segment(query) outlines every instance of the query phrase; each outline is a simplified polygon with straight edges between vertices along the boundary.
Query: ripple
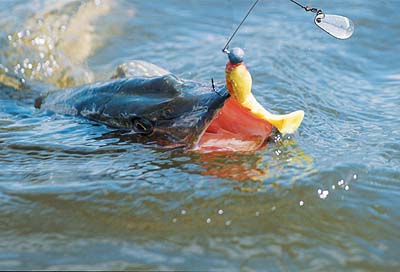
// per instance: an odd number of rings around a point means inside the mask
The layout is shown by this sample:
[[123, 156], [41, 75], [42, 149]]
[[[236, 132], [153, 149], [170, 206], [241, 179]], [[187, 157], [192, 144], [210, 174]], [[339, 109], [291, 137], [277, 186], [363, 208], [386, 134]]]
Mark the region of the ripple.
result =
[[[30, 100], [34, 94], [0, 86], [0, 240], [0, 266], [5, 269], [55, 269], [194, 270], [222, 269], [227, 270], [324, 270], [395, 270], [399, 265], [398, 257], [400, 217], [398, 209], [400, 141], [398, 87], [399, 83], [398, 22], [394, 3], [357, 1], [344, 5], [338, 0], [321, 5], [324, 11], [350, 16], [356, 24], [355, 36], [346, 41], [334, 40], [314, 26], [310, 16], [288, 2], [260, 3], [231, 44], [246, 50], [246, 63], [252, 74], [254, 94], [272, 112], [283, 113], [303, 108], [306, 113], [304, 123], [295, 135], [274, 134], [265, 148], [253, 154], [199, 154], [144, 145], [131, 136], [79, 118], [36, 111]], [[116, 65], [129, 59], [143, 59], [162, 66], [184, 78], [207, 82], [212, 78], [223, 83], [226, 56], [219, 52], [249, 4], [242, 1], [170, 1], [164, 2], [125, 1], [109, 5], [106, 12], [94, 8], [99, 1], [69, 2], [44, 7], [43, 1], [7, 4], [7, 9], [0, 9], [1, 69], [27, 79], [33, 78], [63, 86], [109, 77]], [[95, 19], [75, 33], [70, 32], [75, 14], [90, 12], [89, 5], [94, 11], [83, 20]], [[78, 55], [69, 54], [77, 46], [62, 47], [63, 41], [81, 36], [82, 49]], [[94, 23], [100, 16], [102, 24]]]

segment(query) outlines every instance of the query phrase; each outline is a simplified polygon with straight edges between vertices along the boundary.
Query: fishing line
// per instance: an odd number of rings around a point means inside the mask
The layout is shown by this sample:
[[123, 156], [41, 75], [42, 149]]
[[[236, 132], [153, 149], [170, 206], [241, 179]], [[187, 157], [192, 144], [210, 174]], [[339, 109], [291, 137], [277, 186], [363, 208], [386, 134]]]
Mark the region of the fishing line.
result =
[[304, 6], [297, 2], [293, 0], [290, 0], [290, 1], [304, 9], [305, 9], [305, 6]]
[[256, 0], [248, 11], [247, 13], [241, 22], [231, 36], [225, 46], [222, 50], [222, 52], [226, 53], [230, 53], [229, 52], [228, 48], [229, 44], [233, 38], [244, 22], [255, 7], [259, 1], [260, 0]]
[[[322, 10], [315, 8], [304, 6], [296, 1], [294, 0], [288, 0], [295, 4], [303, 9], [307, 12], [311, 12], [316, 14], [314, 20], [314, 22], [317, 26], [330, 35], [338, 39], [342, 39], [342, 40], [350, 38], [354, 32], [354, 24], [351, 20], [346, 17], [338, 15], [325, 14]], [[225, 46], [222, 50], [222, 52], [229, 54], [229, 45], [233, 38], [236, 34], [245, 21], [257, 4], [258, 4], [259, 0], [256, 0], [252, 5], [238, 26], [228, 40]]]
[[288, 0], [302, 8], [306, 11], [317, 11], [317, 9], [308, 7], [309, 6], [304, 6], [297, 2], [293, 0]]

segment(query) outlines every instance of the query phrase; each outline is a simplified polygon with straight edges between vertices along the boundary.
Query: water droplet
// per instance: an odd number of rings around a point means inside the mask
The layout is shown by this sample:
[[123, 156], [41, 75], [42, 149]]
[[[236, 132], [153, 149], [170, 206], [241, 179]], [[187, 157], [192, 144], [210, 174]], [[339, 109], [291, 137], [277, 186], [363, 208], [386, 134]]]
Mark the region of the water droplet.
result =
[[344, 180], [342, 179], [343, 180], [339, 180], [337, 184], [340, 186], [342, 186], [344, 184]]
[[36, 21], [38, 25], [42, 25], [44, 22], [42, 18], [38, 18]]
[[329, 194], [329, 191], [327, 190], [323, 190], [321, 194], [318, 196], [322, 199], [326, 199]]
[[332, 185], [332, 189], [335, 190], [336, 186], [335, 188], [335, 185]]
[[221, 209], [219, 211], [218, 209], [218, 214], [221, 215], [225, 212]]
[[49, 67], [47, 70], [48, 75], [52, 75], [53, 71], [53, 68]]
[[46, 41], [45, 38], [37, 37], [36, 40], [36, 44], [40, 45], [44, 45]]
[[320, 189], [318, 189], [317, 192], [320, 196], [322, 194], [322, 190]]
[[257, 210], [255, 214], [257, 217], [260, 216], [260, 212], [258, 211]]
[[176, 223], [177, 221], [176, 217], [175, 219], [174, 217], [172, 220], [173, 223]]
[[10, 35], [8, 35], [8, 40], [11, 41], [12, 41], [12, 36]]
[[271, 209], [271, 211], [275, 211], [276, 210], [276, 206], [273, 206]]
[[304, 206], [304, 201], [300, 201], [299, 204], [300, 206]]
[[273, 138], [275, 139], [273, 139], [275, 143], [278, 143], [282, 140], [280, 135], [278, 135]]
[[354, 181], [355, 180], [358, 178], [357, 174], [354, 174], [353, 177]]
[[183, 209], [182, 211], [181, 209], [181, 214], [184, 215], [186, 215], [187, 211]]
[[211, 223], [211, 218], [207, 218], [206, 223], [209, 224]]
[[349, 190], [349, 185], [347, 185], [343, 188], [347, 191]]
[[231, 225], [231, 220], [227, 220], [225, 223], [226, 227], [227, 226]]
[[20, 40], [24, 35], [23, 32], [18, 32], [17, 35]]

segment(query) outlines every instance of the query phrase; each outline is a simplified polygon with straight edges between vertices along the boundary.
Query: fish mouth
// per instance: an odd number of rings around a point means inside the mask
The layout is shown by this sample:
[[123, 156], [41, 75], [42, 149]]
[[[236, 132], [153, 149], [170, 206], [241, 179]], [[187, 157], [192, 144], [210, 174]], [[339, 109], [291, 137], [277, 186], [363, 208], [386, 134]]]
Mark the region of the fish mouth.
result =
[[161, 146], [167, 148], [182, 148], [191, 150], [195, 148], [201, 137], [205, 132], [210, 124], [215, 118], [224, 105], [225, 101], [229, 96], [229, 94], [225, 87], [216, 87], [211, 92], [209, 88], [197, 89], [200, 94], [193, 95], [191, 94], [187, 96], [187, 99], [181, 111], [173, 115], [166, 116], [156, 121], [154, 128], [149, 138], [153, 139], [152, 143], [156, 143]]
[[266, 121], [254, 115], [246, 108], [239, 104], [234, 97], [228, 97], [221, 108], [216, 111], [212, 119], [207, 123], [192, 150], [202, 153], [219, 152], [253, 152], [261, 148], [266, 145], [266, 141], [273, 129], [272, 125]]
[[206, 132], [208, 128], [224, 106], [225, 101], [230, 97], [229, 93], [225, 87], [213, 88], [214, 93], [209, 97], [203, 105], [198, 105], [198, 107], [190, 113], [192, 119], [193, 117], [197, 118], [197, 125], [195, 126], [194, 133], [189, 133], [188, 137], [185, 140], [185, 142], [190, 143], [188, 146], [190, 150], [196, 149], [202, 137]]

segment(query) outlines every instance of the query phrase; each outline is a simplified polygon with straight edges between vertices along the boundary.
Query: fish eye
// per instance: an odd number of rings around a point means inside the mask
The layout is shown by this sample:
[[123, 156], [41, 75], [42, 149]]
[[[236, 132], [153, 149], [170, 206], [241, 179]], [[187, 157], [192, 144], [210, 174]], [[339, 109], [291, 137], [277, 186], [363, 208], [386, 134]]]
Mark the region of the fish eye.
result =
[[151, 134], [153, 131], [154, 127], [152, 123], [149, 120], [141, 118], [133, 118], [132, 121], [132, 125], [133, 129], [136, 133], [143, 134]]
[[166, 108], [165, 109], [164, 108], [162, 112], [162, 116], [165, 120], [166, 119], [170, 118], [173, 112], [172, 108]]

